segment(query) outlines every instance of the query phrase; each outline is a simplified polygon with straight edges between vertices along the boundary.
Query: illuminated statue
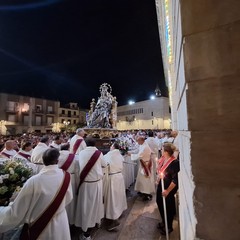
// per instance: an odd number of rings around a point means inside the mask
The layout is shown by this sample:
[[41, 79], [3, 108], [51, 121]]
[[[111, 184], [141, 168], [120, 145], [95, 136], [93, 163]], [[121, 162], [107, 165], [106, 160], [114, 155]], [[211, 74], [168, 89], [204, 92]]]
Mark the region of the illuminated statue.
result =
[[111, 96], [112, 89], [110, 85], [106, 83], [103, 83], [100, 87], [100, 92], [101, 96], [98, 99], [97, 103], [95, 103], [95, 99], [92, 99], [92, 101], [90, 105], [90, 109], [89, 114], [87, 121], [89, 129], [90, 128], [115, 128], [116, 126], [116, 121], [117, 113], [116, 109], [117, 105], [116, 97]]

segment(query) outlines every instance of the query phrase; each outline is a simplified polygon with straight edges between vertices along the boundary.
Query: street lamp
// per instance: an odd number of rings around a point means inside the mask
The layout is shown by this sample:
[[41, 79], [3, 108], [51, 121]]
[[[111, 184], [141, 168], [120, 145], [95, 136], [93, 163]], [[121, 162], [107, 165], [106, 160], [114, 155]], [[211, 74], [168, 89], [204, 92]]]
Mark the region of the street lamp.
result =
[[67, 127], [70, 123], [70, 121], [63, 121], [63, 123], [65, 126], [65, 130], [67, 133]]

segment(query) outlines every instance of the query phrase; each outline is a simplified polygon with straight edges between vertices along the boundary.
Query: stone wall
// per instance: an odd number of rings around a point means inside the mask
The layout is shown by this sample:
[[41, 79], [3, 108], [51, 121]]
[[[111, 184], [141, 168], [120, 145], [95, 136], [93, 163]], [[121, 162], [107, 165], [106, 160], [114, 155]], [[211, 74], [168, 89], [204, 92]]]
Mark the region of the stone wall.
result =
[[[175, 129], [179, 129], [180, 155], [179, 194], [180, 204], [179, 208], [181, 239], [186, 240], [198, 239], [213, 240], [226, 239], [231, 240], [240, 239], [240, 166], [238, 158], [238, 135], [240, 115], [240, 86], [239, 82], [240, 74], [240, 16], [239, 12], [240, 6], [240, 0], [184, 0], [164, 1], [156, 0], [165, 74], [166, 79], [170, 79], [172, 90], [172, 121]], [[166, 53], [167, 44], [165, 36], [166, 13], [163, 5], [169, 1], [169, 16], [171, 28], [173, 62], [169, 63]]]
[[240, 225], [240, 166], [238, 158], [238, 142], [239, 137], [237, 132], [240, 128], [239, 121], [240, 112], [239, 108], [240, 104], [240, 87], [239, 83], [240, 73], [240, 16], [239, 12], [240, 6], [240, 1], [234, 0], [225, 1], [223, 0], [181, 0], [182, 30], [185, 44], [183, 49], [186, 81], [188, 88], [186, 97], [187, 105], [189, 132], [191, 132], [191, 158], [192, 172], [196, 188], [194, 193], [195, 209], [197, 219], [196, 236], [201, 239], [223, 239], [234, 240], [240, 239], [240, 233], [239, 229]]

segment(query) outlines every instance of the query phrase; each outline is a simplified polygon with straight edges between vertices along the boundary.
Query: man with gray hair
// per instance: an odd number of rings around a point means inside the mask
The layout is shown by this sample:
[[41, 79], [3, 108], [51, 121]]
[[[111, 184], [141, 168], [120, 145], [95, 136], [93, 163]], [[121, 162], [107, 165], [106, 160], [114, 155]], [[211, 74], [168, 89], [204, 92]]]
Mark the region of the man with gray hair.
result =
[[76, 131], [76, 134], [71, 138], [70, 143], [70, 152], [75, 154], [79, 154], [79, 152], [86, 148], [86, 144], [83, 138], [85, 134], [85, 133], [84, 129], [80, 128], [79, 127]]

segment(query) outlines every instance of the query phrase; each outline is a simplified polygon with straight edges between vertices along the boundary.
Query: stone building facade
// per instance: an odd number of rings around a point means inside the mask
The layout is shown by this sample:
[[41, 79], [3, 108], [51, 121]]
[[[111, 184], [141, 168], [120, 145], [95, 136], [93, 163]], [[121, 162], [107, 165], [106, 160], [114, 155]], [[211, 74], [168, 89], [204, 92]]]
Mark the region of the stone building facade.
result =
[[234, 0], [225, 1], [205, 0], [166, 0], [162, 1], [156, 0], [156, 4], [165, 75], [170, 91], [170, 100], [172, 108], [172, 120], [173, 128], [179, 131], [180, 152], [179, 197], [180, 227], [181, 239], [186, 240], [198, 239], [215, 240], [222, 239], [235, 240], [240, 239], [239, 225], [240, 221], [240, 166], [238, 158], [238, 135], [240, 111], [238, 106], [240, 105], [240, 89], [239, 85], [240, 69], [240, 16], [239, 12], [240, 6], [240, 1]]

